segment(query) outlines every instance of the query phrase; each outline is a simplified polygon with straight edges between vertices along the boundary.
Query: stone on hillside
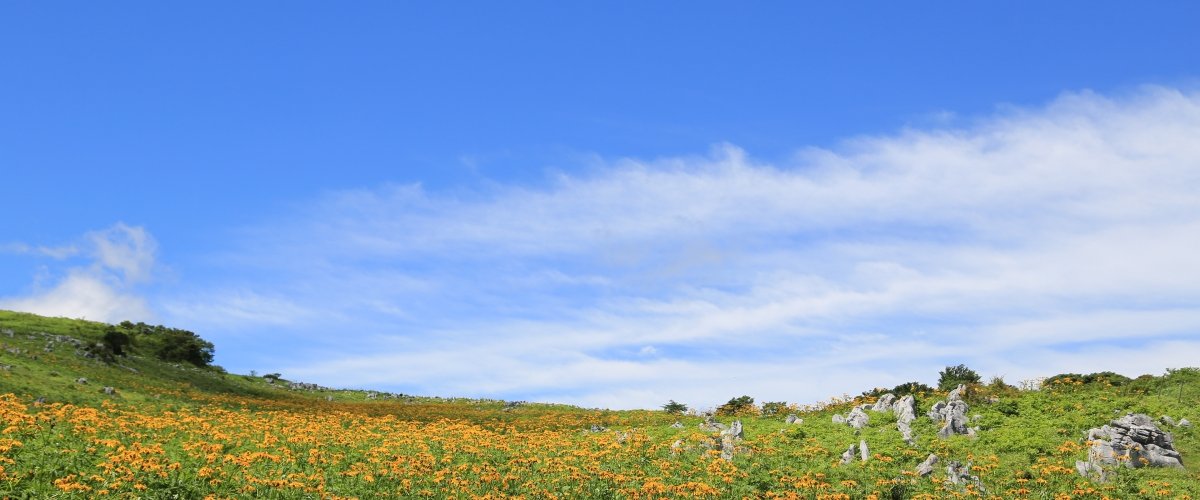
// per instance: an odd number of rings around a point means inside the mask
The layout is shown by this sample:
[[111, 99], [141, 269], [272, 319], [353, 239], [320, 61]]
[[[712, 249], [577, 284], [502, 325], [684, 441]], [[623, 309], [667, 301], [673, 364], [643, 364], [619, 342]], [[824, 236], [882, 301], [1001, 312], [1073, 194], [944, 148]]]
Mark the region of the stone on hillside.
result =
[[77, 378], [75, 382], [78, 384], [85, 385], [89, 382], [86, 378], [80, 377], [81, 378]]
[[869, 421], [869, 417], [863, 410], [863, 405], [855, 407], [846, 418], [846, 423], [856, 430], [860, 430], [867, 425]]
[[890, 393], [886, 393], [879, 398], [875, 404], [871, 406], [871, 410], [877, 412], [883, 412], [891, 410], [896, 399], [896, 396]]
[[869, 461], [870, 455], [867, 443], [864, 439], [860, 439], [859, 448], [861, 462]]
[[8, 329], [4, 329], [3, 331], [2, 329], [2, 333], [8, 337], [13, 338], [15, 334], [14, 330]]
[[934, 465], [936, 465], [938, 461], [938, 457], [934, 454], [930, 454], [924, 461], [917, 466], [916, 473], [921, 477], [928, 477], [934, 470]]
[[841, 455], [841, 459], [839, 463], [843, 466], [852, 462], [856, 453], [857, 445], [851, 444], [849, 448]]
[[1188, 419], [1184, 418], [1183, 418], [1178, 422], [1177, 426], [1180, 427], [1189, 428], [1193, 425], [1192, 424]]
[[966, 402], [961, 399], [960, 395], [965, 386], [961, 385], [949, 394], [947, 401], [939, 401], [930, 409], [928, 416], [934, 421], [944, 423], [938, 433], [938, 437], [945, 438], [957, 434], [965, 434], [974, 436], [974, 432], [967, 425], [968, 420], [966, 414], [969, 408]]
[[47, 400], [46, 397], [42, 396], [43, 397], [38, 397], [35, 401], [36, 404], [42, 404], [46, 403]]
[[955, 461], [951, 461], [947, 466], [947, 475], [948, 479], [952, 484], [959, 485], [964, 485], [968, 483], [973, 483], [982, 492], [983, 489], [979, 477], [970, 474], [971, 464], [969, 460], [965, 465]]
[[114, 387], [108, 386], [104, 386], [101, 390], [104, 394], [109, 395], [114, 395], [116, 391]]
[[368, 392], [366, 395], [366, 399], [371, 400], [375, 400], [378, 396], [379, 395], [375, 392]]
[[1178, 425], [1174, 419], [1167, 415], [1163, 415], [1159, 417], [1159, 422], [1165, 425], [1174, 427]]
[[964, 384], [960, 384], [953, 390], [948, 394], [947, 400], [950, 401], [962, 400], [962, 394], [966, 392], [966, 387]]
[[684, 427], [684, 426], [681, 422], [677, 421], [670, 425], [671, 428], [679, 429]]
[[832, 423], [837, 424], [842, 424], [846, 423], [846, 417], [840, 414], [834, 414], [832, 417]]
[[903, 440], [911, 446], [915, 444], [911, 424], [916, 418], [915, 411], [916, 413], [915, 398], [911, 395], [906, 395], [898, 400], [892, 405], [892, 409], [897, 421], [897, 429], [901, 432]]
[[795, 414], [789, 414], [784, 421], [788, 424], [800, 424], [804, 421]]
[[708, 415], [703, 422], [697, 426], [702, 430], [708, 432], [718, 432], [725, 431], [728, 427], [718, 422], [710, 415]]
[[728, 429], [722, 431], [720, 436], [721, 448], [721, 459], [730, 460], [737, 454], [745, 451], [744, 447], [738, 446], [743, 437], [743, 428], [740, 420], [735, 420]]
[[325, 398], [327, 402], [332, 402], [334, 398], [333, 397], [332, 395], [327, 395]]
[[589, 427], [588, 432], [595, 433], [600, 433], [609, 430], [605, 427], [597, 424], [593, 424]]
[[1175, 449], [1172, 436], [1158, 428], [1151, 417], [1144, 414], [1130, 414], [1111, 421], [1108, 425], [1088, 430], [1087, 439], [1091, 443], [1086, 464], [1077, 462], [1077, 469], [1083, 476], [1105, 480], [1103, 470], [1107, 467], [1123, 466], [1129, 468], [1154, 467], [1183, 467], [1181, 456]]

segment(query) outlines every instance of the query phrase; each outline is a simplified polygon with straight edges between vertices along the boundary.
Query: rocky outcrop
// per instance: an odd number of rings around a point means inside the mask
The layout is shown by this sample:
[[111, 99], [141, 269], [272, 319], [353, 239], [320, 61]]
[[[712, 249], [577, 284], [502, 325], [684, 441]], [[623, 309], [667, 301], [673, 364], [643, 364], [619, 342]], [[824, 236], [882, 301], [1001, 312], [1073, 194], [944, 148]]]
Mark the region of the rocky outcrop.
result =
[[860, 430], [865, 427], [869, 422], [869, 417], [863, 409], [865, 405], [855, 406], [846, 418], [846, 423], [853, 428], [857, 430]]
[[890, 393], [883, 394], [870, 409], [876, 412], [884, 412], [892, 410], [893, 405], [896, 400], [896, 396]]
[[855, 456], [857, 449], [857, 445], [851, 444], [849, 448], [841, 455], [841, 459], [839, 463], [843, 466], [852, 462]]
[[799, 418], [796, 414], [789, 414], [784, 421], [788, 424], [798, 425], [803, 423], [803, 419]]
[[911, 395], [906, 395], [892, 405], [892, 409], [897, 421], [897, 428], [900, 432], [904, 441], [911, 446], [915, 444], [915, 440], [911, 426], [911, 424], [916, 418], [916, 414], [915, 398]]
[[703, 422], [698, 425], [699, 429], [706, 432], [719, 432], [727, 430], [728, 427], [718, 422], [710, 415], [708, 415]]
[[1087, 461], [1076, 462], [1076, 469], [1083, 476], [1103, 481], [1107, 479], [1107, 471], [1120, 466], [1128, 468], [1155, 467], [1183, 467], [1181, 455], [1174, 448], [1174, 443], [1171, 434], [1164, 432], [1157, 426], [1152, 418], [1144, 414], [1130, 414], [1113, 420], [1107, 425], [1089, 430], [1086, 437], [1090, 444]]
[[947, 477], [950, 483], [956, 485], [974, 484], [981, 493], [984, 489], [978, 476], [970, 475], [971, 463], [969, 460], [965, 465], [957, 461], [950, 461], [947, 466]]
[[924, 461], [917, 466], [916, 471], [917, 475], [921, 477], [926, 477], [932, 474], [934, 467], [938, 462], [938, 457], [934, 454], [930, 454]]
[[865, 439], [861, 439], [859, 445], [860, 459], [864, 462], [869, 460], [870, 456], [869, 448]]
[[928, 412], [928, 416], [936, 422], [941, 422], [942, 426], [938, 433], [939, 438], [947, 438], [953, 434], [974, 436], [979, 428], [969, 428], [966, 414], [969, 408], [966, 402], [961, 399], [961, 395], [965, 390], [965, 385], [959, 385], [956, 389], [950, 392], [946, 400], [937, 402]]
[[740, 420], [735, 420], [727, 429], [722, 431], [720, 435], [721, 447], [721, 459], [730, 460], [737, 454], [745, 451], [745, 448], [739, 445], [743, 438], [743, 430]]

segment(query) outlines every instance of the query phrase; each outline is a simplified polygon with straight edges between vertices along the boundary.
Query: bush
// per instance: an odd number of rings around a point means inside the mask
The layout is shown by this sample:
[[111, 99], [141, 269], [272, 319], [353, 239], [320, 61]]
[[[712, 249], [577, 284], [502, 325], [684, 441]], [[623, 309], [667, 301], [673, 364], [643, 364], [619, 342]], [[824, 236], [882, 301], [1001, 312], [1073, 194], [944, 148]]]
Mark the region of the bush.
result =
[[102, 341], [114, 355], [122, 356], [126, 356], [126, 347], [130, 346], [132, 340], [129, 335], [113, 327], [109, 327], [104, 334]]
[[718, 407], [716, 411], [717, 415], [732, 416], [743, 415], [757, 413], [757, 409], [754, 406], [754, 400], [752, 397], [743, 395], [744, 396], [733, 398], [726, 403]]
[[914, 381], [901, 384], [892, 389], [891, 392], [898, 397], [901, 397], [907, 395], [919, 395], [928, 394], [934, 392], [934, 388], [919, 382]]
[[793, 408], [785, 402], [765, 402], [762, 406], [761, 412], [763, 416], [772, 416], [787, 413]]
[[685, 413], [688, 409], [688, 405], [671, 400], [667, 403], [662, 406], [663, 410], [668, 413], [677, 415]]
[[980, 383], [981, 379], [979, 374], [962, 364], [954, 366], [947, 366], [944, 370], [939, 373], [938, 388], [941, 390], [947, 391], [955, 389], [958, 385], [963, 384], [967, 385]]
[[1130, 378], [1110, 371], [1105, 371], [1083, 375], [1072, 373], [1059, 374], [1046, 379], [1042, 386], [1051, 388], [1088, 385], [1095, 384], [1109, 386], [1123, 386], [1133, 381]]

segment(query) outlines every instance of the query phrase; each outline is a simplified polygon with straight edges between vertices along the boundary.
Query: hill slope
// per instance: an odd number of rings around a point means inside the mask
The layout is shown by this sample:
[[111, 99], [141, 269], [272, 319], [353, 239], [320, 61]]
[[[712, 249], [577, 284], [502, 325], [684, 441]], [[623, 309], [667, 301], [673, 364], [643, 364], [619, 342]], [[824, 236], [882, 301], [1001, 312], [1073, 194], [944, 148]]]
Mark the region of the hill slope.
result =
[[[99, 347], [111, 325], [0, 312], [0, 497], [93, 497], [106, 495], [193, 498], [207, 497], [336, 498], [342, 497], [583, 498], [937, 498], [974, 496], [996, 498], [1200, 498], [1200, 480], [1193, 462], [1200, 459], [1200, 439], [1191, 427], [1159, 422], [1156, 427], [1171, 434], [1184, 468], [1107, 468], [1105, 482], [1080, 477], [1074, 466], [1088, 457], [1088, 431], [1129, 413], [1200, 421], [1200, 370], [1186, 369], [1130, 380], [1115, 375], [1054, 377], [1039, 390], [1019, 390], [1001, 383], [965, 387], [958, 402], [944, 392], [916, 393], [911, 444], [898, 429], [901, 410], [871, 411], [875, 395], [801, 408], [770, 406], [770, 416], [752, 405], [712, 419], [653, 411], [602, 411], [563, 406], [413, 397], [331, 389], [224, 372], [220, 369], [160, 360], [153, 352], [154, 339], [133, 339], [129, 355], [106, 357]], [[965, 435], [937, 436], [944, 425], [925, 415], [933, 408], [960, 409]], [[927, 476], [916, 471], [931, 453], [940, 460]], [[962, 464], [962, 474], [946, 471], [954, 463]], [[859, 429], [836, 421], [848, 416]]]

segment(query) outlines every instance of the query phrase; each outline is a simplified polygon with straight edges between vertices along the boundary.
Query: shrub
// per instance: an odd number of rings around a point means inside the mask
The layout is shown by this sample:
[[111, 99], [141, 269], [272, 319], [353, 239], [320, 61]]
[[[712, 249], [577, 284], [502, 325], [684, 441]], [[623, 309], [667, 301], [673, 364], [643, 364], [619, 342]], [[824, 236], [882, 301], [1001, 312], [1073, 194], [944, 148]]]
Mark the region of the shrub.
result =
[[898, 397], [911, 394], [915, 396], [934, 392], [934, 388], [919, 382], [914, 381], [901, 384], [892, 389], [891, 392]]
[[761, 412], [763, 416], [772, 416], [782, 414], [790, 411], [792, 407], [785, 402], [765, 402], [762, 406]]
[[668, 413], [677, 415], [685, 413], [688, 409], [688, 405], [671, 400], [667, 403], [662, 406], [663, 410]]
[[947, 391], [955, 389], [959, 384], [976, 384], [980, 383], [981, 379], [980, 375], [963, 364], [953, 366], [947, 366], [944, 370], [939, 373], [938, 389]]

